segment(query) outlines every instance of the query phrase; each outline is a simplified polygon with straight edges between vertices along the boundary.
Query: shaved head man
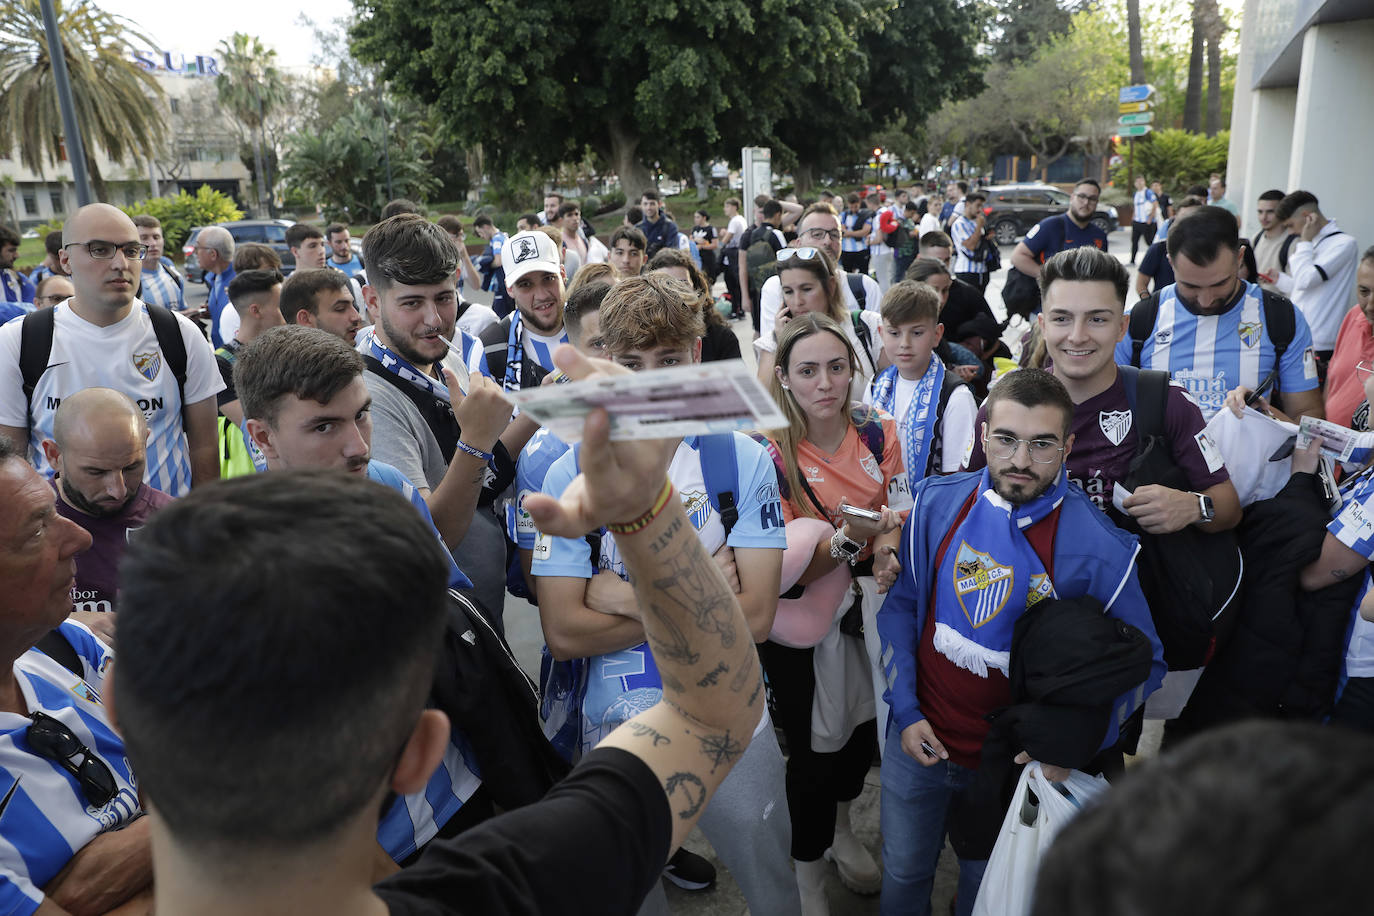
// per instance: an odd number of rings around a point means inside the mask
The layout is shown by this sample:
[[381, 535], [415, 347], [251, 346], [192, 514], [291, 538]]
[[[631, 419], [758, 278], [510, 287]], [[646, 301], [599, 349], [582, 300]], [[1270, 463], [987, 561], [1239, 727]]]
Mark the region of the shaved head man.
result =
[[172, 498], [144, 483], [149, 428], [141, 410], [128, 396], [109, 388], [88, 388], [64, 399], [56, 414], [52, 437], [42, 443], [45, 456], [58, 475], [53, 483], [58, 492], [57, 512], [86, 529], [93, 539], [92, 547], [78, 557], [73, 607], [83, 611], [113, 611], [118, 589], [117, 569], [131, 530], [142, 527], [148, 517]]
[[[78, 210], [64, 225], [60, 262], [69, 274], [74, 293], [70, 299], [0, 328], [0, 433], [19, 443], [28, 442], [30, 460], [45, 477], [54, 474], [41, 444], [54, 436], [55, 414], [64, 400], [87, 388], [102, 387], [124, 393], [137, 404], [149, 426], [147, 479], [152, 486], [172, 496], [184, 495], [193, 486], [219, 477], [215, 394], [224, 387], [210, 347], [198, 327], [183, 315], [141, 301], [136, 295], [146, 249], [131, 218], [108, 204], [92, 204]], [[40, 367], [27, 379], [20, 366]]]

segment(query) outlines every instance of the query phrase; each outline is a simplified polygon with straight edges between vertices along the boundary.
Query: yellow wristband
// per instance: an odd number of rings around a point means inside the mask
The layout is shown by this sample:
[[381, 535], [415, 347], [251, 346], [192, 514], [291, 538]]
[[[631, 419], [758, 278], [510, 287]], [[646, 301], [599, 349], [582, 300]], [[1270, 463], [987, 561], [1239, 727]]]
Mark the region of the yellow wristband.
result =
[[613, 523], [607, 525], [607, 529], [614, 534], [631, 534], [647, 528], [663, 512], [675, 492], [671, 481], [665, 478], [663, 487], [651, 508], [643, 515], [627, 523]]

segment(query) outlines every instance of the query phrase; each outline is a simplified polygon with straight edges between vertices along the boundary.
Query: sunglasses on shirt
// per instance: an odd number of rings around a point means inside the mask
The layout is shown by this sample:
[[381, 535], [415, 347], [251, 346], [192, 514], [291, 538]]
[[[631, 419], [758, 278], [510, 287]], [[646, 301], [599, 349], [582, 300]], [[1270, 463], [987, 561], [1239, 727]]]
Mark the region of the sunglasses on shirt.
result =
[[112, 772], [106, 763], [95, 755], [64, 723], [42, 712], [35, 712], [30, 715], [32, 723], [26, 730], [26, 742], [35, 753], [57, 763], [76, 778], [87, 801], [94, 807], [103, 807], [117, 796], [118, 789]]

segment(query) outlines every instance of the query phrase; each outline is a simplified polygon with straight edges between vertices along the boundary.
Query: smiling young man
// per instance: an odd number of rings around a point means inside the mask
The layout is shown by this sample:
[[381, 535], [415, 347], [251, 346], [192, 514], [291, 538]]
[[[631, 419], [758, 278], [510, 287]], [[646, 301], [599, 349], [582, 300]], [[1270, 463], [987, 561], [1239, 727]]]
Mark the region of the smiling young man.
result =
[[[616, 533], [601, 533], [595, 555], [587, 540], [541, 535], [535, 543], [533, 571], [537, 583], [541, 621], [552, 661], [583, 671], [559, 715], [572, 717], [576, 753], [584, 754], [626, 718], [656, 702], [670, 684], [650, 654], [643, 617], [653, 609], [642, 605], [629, 580]], [[776, 608], [785, 535], [773, 463], [759, 443], [735, 432], [722, 437], [700, 437], [679, 441], [668, 473], [703, 547], [727, 573], [750, 630], [728, 639], [760, 641], [769, 633]], [[790, 828], [784, 792], [783, 762], [766, 715], [759, 715], [750, 747], [703, 816], [701, 828], [744, 892], [751, 913], [794, 916], [800, 909], [797, 887], [788, 863]], [[694, 363], [699, 357], [704, 322], [694, 300], [678, 282], [658, 273], [617, 283], [599, 308], [600, 333], [607, 355], [634, 371]], [[736, 520], [728, 530], [717, 494], [710, 492], [725, 468], [708, 468], [704, 452], [720, 447], [718, 462], [734, 462]], [[568, 451], [549, 467], [542, 492], [556, 497], [565, 493], [578, 472], [580, 451]], [[685, 591], [680, 600], [694, 604], [702, 628], [717, 631], [716, 610]], [[659, 641], [653, 647], [659, 656], [680, 650], [681, 643]], [[724, 667], [707, 679], [733, 682], [739, 672]]]
[[1270, 381], [1281, 395], [1283, 410], [1290, 416], [1322, 416], [1323, 407], [1311, 332], [1304, 316], [1285, 298], [1239, 278], [1238, 272], [1244, 256], [1236, 222], [1229, 210], [1203, 205], [1175, 224], [1166, 241], [1175, 282], [1133, 306], [1127, 336], [1116, 345], [1116, 363], [1166, 371], [1188, 390], [1208, 420], [1223, 406], [1228, 392], [1240, 388], [1252, 390]]
[[553, 367], [553, 350], [569, 340], [563, 325], [563, 308], [566, 297], [565, 277], [558, 247], [548, 233], [541, 231], [520, 232], [507, 241], [502, 251], [506, 287], [517, 308], [481, 334], [481, 339], [492, 376], [507, 390], [518, 390], [537, 386]]
[[1035, 225], [1017, 245], [1012, 254], [1012, 265], [1019, 271], [1032, 277], [1038, 277], [1042, 264], [1061, 251], [1089, 245], [1105, 252], [1108, 247], [1108, 235], [1092, 222], [1101, 194], [1100, 184], [1094, 179], [1084, 178], [1075, 185], [1067, 212], [1047, 217]]
[[[1119, 697], [1104, 717], [1102, 749], [1116, 745], [1120, 726], [1161, 682], [1166, 666], [1135, 571], [1136, 538], [1114, 527], [1076, 487], [1069, 486], [1063, 459], [1073, 451], [1073, 403], [1063, 384], [1043, 370], [1028, 369], [1011, 373], [992, 389], [981, 434], [990, 462], [981, 473], [926, 478], [918, 485], [902, 536], [901, 572], [877, 617], [892, 714], [882, 764], [883, 885], [880, 912], [928, 914], [936, 864], [945, 841], [950, 807], [973, 781], [990, 727], [988, 715], [1011, 703], [1010, 654], [1016, 620], [1043, 598], [1096, 598], [1110, 615], [1140, 629], [1152, 641], [1153, 661], [1147, 681]], [[987, 860], [959, 857], [958, 915], [971, 914]], [[1044, 766], [1048, 778], [1062, 780], [1068, 772], [1059, 766]]]
[[[76, 293], [69, 301], [0, 328], [0, 433], [18, 442], [29, 442], [32, 463], [48, 477], [52, 472], [41, 451], [41, 442], [51, 436], [55, 412], [63, 398], [91, 385], [109, 387], [132, 397], [144, 412], [151, 430], [147, 482], [174, 497], [219, 476], [215, 396], [223, 387], [210, 346], [198, 328], [184, 317], [141, 302], [135, 295], [144, 249], [132, 220], [120, 210], [105, 204], [91, 204], [75, 213], [64, 226], [63, 268], [69, 272]], [[27, 399], [20, 355], [29, 348], [21, 339], [26, 322], [46, 320], [51, 328], [48, 357], [36, 363], [41, 370]], [[184, 383], [178, 379], [169, 349], [183, 351]]]
[[313, 269], [298, 269], [282, 283], [280, 309], [287, 323], [322, 329], [339, 337], [349, 344], [354, 344], [357, 332], [363, 327], [363, 318], [355, 306], [348, 287], [348, 278], [340, 272], [321, 268]]
[[523, 440], [509, 452], [500, 439], [510, 422], [510, 407], [500, 395], [499, 387], [479, 372], [470, 372], [465, 395], [458, 375], [441, 363], [450, 351], [443, 338], [447, 336], [467, 354], [476, 350], [455, 327], [458, 302], [455, 278], [458, 256], [445, 231], [416, 214], [402, 214], [375, 225], [362, 241], [369, 279], [365, 294], [378, 323], [359, 345], [368, 366], [363, 378], [373, 398], [372, 418], [376, 428], [375, 451], [378, 458], [396, 467], [425, 498], [438, 529], [476, 586], [477, 593], [499, 628], [505, 580], [505, 550], [502, 530], [491, 509], [495, 494], [506, 487], [514, 473], [513, 458]]

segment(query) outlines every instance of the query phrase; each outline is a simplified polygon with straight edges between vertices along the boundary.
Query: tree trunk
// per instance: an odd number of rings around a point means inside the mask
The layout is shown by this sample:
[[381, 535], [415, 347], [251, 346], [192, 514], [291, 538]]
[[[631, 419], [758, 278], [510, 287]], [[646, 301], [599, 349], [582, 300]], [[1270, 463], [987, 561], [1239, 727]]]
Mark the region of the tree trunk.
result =
[[1139, 5], [1139, 0], [1127, 0], [1128, 36], [1129, 47], [1130, 77], [1132, 84], [1138, 85], [1145, 82], [1141, 35], [1141, 25]]
[[107, 184], [95, 161], [91, 147], [87, 145], [86, 152], [87, 169], [92, 186], [95, 202], [104, 202], [111, 203], [109, 196]]
[[1204, 47], [1204, 34], [1201, 17], [1203, 0], [1195, 0], [1193, 9], [1192, 28], [1192, 39], [1183, 117], [1183, 129], [1195, 132], [1201, 130], [1201, 102], [1203, 75]]
[[654, 188], [653, 175], [638, 156], [639, 135], [619, 121], [610, 121], [607, 126], [611, 147], [612, 159], [619, 177], [627, 205], [637, 204], [644, 190]]
[[813, 164], [798, 162], [793, 170], [794, 186], [794, 191], [799, 198], [808, 193], [814, 185], [815, 180]]
[[1213, 137], [1221, 128], [1222, 93], [1221, 88], [1221, 58], [1220, 41], [1226, 27], [1222, 19], [1215, 0], [1206, 0], [1207, 11], [1208, 15], [1206, 25], [1206, 50], [1208, 78], [1208, 87], [1206, 111], [1206, 134]]
[[253, 215], [257, 218], [264, 218], [268, 212], [267, 202], [266, 173], [262, 148], [261, 128], [253, 134], [255, 173], [255, 181], [257, 192], [257, 201], [258, 212]]
[[692, 177], [698, 201], [705, 201], [708, 197], [708, 190], [707, 183], [702, 165], [700, 161], [694, 161], [691, 166], [692, 172]]

